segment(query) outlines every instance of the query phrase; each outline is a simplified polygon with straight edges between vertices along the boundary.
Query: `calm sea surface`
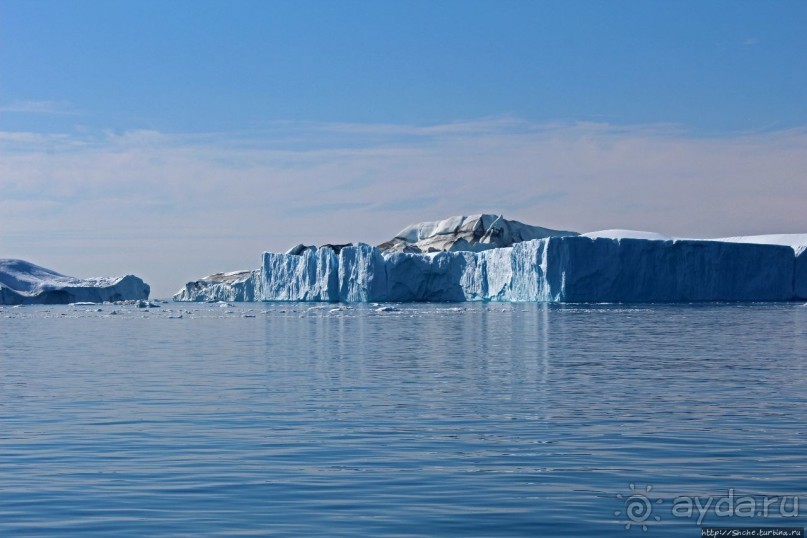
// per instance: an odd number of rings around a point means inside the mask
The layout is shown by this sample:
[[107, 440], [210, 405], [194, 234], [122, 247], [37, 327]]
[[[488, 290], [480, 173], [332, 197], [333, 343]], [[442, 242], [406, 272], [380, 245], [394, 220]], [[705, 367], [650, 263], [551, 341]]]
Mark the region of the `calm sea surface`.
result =
[[[125, 305], [0, 308], [0, 536], [280, 535], [341, 536], [700, 536], [696, 515], [673, 514], [673, 504], [688, 496], [703, 502], [742, 497], [760, 502], [754, 517], [709, 513], [704, 522], [728, 527], [754, 524], [807, 525], [807, 308], [801, 304], [666, 306], [550, 306], [529, 304], [397, 305], [398, 311], [377, 312], [378, 304], [346, 307], [293, 304], [166, 304], [148, 311]], [[771, 500], [767, 517], [759, 513], [764, 496], [788, 501], [783, 508]], [[792, 518], [795, 500], [802, 515]]]

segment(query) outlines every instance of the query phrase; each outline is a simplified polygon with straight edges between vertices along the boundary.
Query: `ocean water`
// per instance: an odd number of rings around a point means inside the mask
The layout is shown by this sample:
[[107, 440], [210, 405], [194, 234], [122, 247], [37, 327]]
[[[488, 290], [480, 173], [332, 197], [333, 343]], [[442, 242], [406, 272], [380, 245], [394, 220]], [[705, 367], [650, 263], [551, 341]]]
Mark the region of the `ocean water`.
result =
[[[807, 308], [799, 304], [641, 305], [544, 305], [526, 304], [398, 305], [390, 312], [371, 305], [344, 306], [293, 304], [167, 304], [146, 311], [129, 306], [44, 306], [0, 309], [0, 536], [240, 536], [700, 536], [697, 517], [672, 512], [681, 499], [724, 500], [722, 515], [713, 510], [700, 523], [724, 526], [807, 525]], [[778, 509], [724, 512], [737, 498], [792, 501]]]

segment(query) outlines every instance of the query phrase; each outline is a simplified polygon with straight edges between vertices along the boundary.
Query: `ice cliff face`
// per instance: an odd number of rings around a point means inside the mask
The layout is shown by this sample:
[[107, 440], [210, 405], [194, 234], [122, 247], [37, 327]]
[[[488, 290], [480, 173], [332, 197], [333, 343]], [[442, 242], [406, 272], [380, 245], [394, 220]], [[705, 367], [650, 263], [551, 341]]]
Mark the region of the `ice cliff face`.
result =
[[520, 242], [549, 237], [578, 235], [576, 232], [562, 231], [528, 225], [514, 220], [507, 220], [498, 215], [486, 214], [468, 216], [458, 216], [440, 221], [418, 223], [407, 227], [396, 235], [393, 239], [378, 246], [384, 252], [403, 252], [480, 251], [495, 248], [508, 247]]
[[807, 250], [803, 250], [797, 257], [795, 266], [794, 285], [794, 291], [797, 298], [807, 300]]
[[553, 302], [677, 302], [700, 301], [783, 301], [798, 298], [805, 290], [805, 258], [795, 256], [793, 248], [787, 246], [700, 240], [664, 240], [566, 236], [523, 241], [508, 247], [474, 252], [468, 251], [427, 253], [389, 252], [364, 244], [344, 247], [337, 253], [329, 247], [299, 249], [297, 254], [264, 253], [262, 268], [252, 272], [238, 273], [238, 278], [210, 283], [206, 280], [190, 283], [175, 296], [175, 300], [342, 301], [530, 301]]
[[255, 293], [256, 271], [237, 271], [226, 273], [218, 273], [199, 280], [187, 283], [184, 289], [179, 292], [174, 296], [174, 300], [193, 301], [240, 301], [247, 302], [260, 300]]
[[720, 241], [761, 244], [769, 244], [787, 246], [793, 249], [796, 259], [794, 273], [794, 292], [797, 299], [807, 299], [807, 234], [773, 234], [771, 235], [765, 235], [734, 237], [719, 239]]
[[120, 277], [104, 277], [81, 279], [67, 276], [22, 260], [12, 259], [0, 259], [0, 304], [8, 305], [29, 304], [66, 304], [74, 302], [95, 302], [148, 299], [150, 287], [139, 278], [132, 275]]

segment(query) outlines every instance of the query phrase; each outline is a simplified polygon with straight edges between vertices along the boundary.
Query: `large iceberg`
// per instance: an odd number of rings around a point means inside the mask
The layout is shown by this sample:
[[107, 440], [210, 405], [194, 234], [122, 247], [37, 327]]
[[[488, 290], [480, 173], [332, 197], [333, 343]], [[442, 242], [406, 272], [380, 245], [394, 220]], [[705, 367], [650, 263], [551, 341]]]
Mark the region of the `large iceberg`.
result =
[[789, 246], [722, 241], [561, 236], [518, 242], [512, 246], [475, 252], [467, 251], [419, 253], [405, 252], [384, 252], [379, 248], [364, 244], [345, 246], [337, 251], [329, 247], [297, 249], [288, 253], [264, 253], [262, 266], [256, 271], [239, 273], [232, 281], [211, 283], [210, 278], [190, 283], [175, 296], [175, 300], [194, 301], [227, 300], [261, 301], [396, 302], [422, 301], [633, 302], [748, 301], [785, 301], [804, 297], [804, 260]]
[[101, 277], [80, 279], [64, 275], [23, 260], [13, 259], [0, 259], [0, 304], [7, 305], [32, 304], [66, 304], [76, 302], [98, 302], [128, 300], [147, 300], [151, 289], [142, 279], [132, 275], [117, 277]]

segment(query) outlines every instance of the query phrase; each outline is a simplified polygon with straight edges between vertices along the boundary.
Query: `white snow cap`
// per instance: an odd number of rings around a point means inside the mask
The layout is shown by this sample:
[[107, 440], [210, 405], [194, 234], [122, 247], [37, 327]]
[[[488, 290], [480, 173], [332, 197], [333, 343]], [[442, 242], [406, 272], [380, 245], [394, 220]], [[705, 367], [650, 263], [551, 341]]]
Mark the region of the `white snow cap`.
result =
[[438, 221], [422, 222], [408, 226], [402, 230], [391, 240], [381, 244], [379, 248], [385, 252], [479, 251], [494, 248], [508, 247], [520, 242], [549, 237], [579, 235], [575, 232], [556, 230], [526, 224], [513, 220], [508, 220], [499, 215], [491, 214], [477, 214], [468, 216], [456, 216]]
[[717, 241], [741, 243], [766, 244], [786, 246], [791, 246], [798, 256], [807, 249], [807, 233], [803, 234], [772, 234], [766, 235], [744, 236], [731, 237], [715, 239]]
[[633, 239], [656, 240], [666, 241], [671, 240], [675, 238], [654, 232], [619, 229], [610, 229], [608, 230], [604, 230], [586, 233], [582, 234], [582, 237], [586, 237], [594, 239], [600, 238], [613, 239]]

